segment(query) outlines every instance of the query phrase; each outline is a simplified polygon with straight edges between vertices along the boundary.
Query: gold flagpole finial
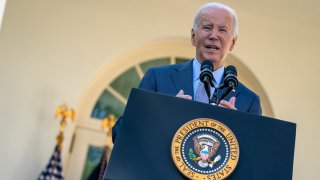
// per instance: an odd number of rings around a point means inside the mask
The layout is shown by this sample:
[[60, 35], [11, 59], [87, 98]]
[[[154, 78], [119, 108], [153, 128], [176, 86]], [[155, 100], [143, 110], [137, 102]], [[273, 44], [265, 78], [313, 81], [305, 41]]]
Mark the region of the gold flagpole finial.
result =
[[66, 104], [64, 104], [59, 106], [58, 106], [55, 112], [55, 116], [56, 118], [61, 117], [59, 133], [56, 139], [58, 145], [60, 149], [62, 144], [64, 138], [63, 133], [66, 126], [66, 122], [69, 117], [74, 123], [74, 121], [75, 113], [73, 109], [68, 107]]
[[103, 119], [101, 129], [102, 127], [102, 131], [108, 130], [106, 131], [108, 131], [107, 136], [106, 145], [108, 145], [110, 140], [108, 139], [111, 139], [112, 135], [112, 127], [114, 126], [116, 119], [116, 118], [113, 114], [109, 114], [106, 118]]

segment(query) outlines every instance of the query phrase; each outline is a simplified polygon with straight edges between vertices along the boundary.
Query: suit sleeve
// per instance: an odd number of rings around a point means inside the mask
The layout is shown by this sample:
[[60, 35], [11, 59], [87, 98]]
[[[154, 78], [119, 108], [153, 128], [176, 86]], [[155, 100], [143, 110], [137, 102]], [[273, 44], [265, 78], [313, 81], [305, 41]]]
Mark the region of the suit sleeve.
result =
[[112, 142], [115, 143], [118, 132], [121, 125], [121, 123], [124, 118], [124, 116], [120, 116], [122, 117], [119, 117], [112, 128]]
[[253, 100], [249, 109], [248, 112], [253, 114], [262, 115], [262, 111], [261, 107], [260, 100], [259, 96], [255, 96], [254, 100]]
[[138, 88], [152, 91], [156, 91], [156, 86], [155, 73], [153, 69], [152, 68], [148, 70], [145, 74], [140, 83]]

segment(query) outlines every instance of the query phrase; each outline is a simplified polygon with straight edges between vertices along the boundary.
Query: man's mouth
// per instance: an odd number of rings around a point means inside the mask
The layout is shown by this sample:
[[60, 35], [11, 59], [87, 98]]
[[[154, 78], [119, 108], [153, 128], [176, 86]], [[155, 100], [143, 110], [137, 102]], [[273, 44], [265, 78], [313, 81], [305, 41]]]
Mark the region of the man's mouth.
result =
[[221, 49], [220, 48], [214, 45], [206, 45], [206, 47], [205, 45], [206, 49], [213, 52], [213, 51], [217, 51]]

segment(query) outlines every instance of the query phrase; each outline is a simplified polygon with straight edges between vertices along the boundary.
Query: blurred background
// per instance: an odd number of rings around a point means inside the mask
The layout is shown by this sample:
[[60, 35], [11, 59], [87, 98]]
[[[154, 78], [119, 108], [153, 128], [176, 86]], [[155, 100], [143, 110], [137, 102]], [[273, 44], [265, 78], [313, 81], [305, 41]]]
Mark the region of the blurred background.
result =
[[[122, 114], [131, 88], [136, 87], [146, 70], [150, 67], [186, 62], [194, 57], [194, 50], [190, 42], [191, 28], [195, 14], [201, 5], [210, 1], [200, 0], [138, 0], [134, 1], [84, 0], [27, 0], [0, 0], [0, 24], [2, 19], [0, 38], [0, 81], [1, 85], [0, 102], [0, 179], [8, 180], [19, 179], [36, 179], [46, 166], [55, 147], [60, 121], [53, 116], [59, 104], [66, 103], [75, 110], [75, 122], [67, 121], [61, 156], [64, 176], [67, 180], [87, 179], [105, 153], [110, 154], [112, 144], [107, 137], [108, 128], [101, 130], [102, 121], [106, 119], [110, 121]], [[266, 1], [244, 0], [222, 0], [218, 2], [227, 4], [237, 11], [239, 19], [239, 33], [237, 45], [227, 60], [227, 64], [233, 64], [238, 68], [240, 80], [262, 97], [263, 115], [297, 123], [297, 130], [293, 179], [317, 179], [320, 157], [317, 151], [320, 147], [318, 129], [320, 125], [317, 115], [320, 69], [319, 53], [320, 31], [320, 1], [312, 0], [272, 0]]]

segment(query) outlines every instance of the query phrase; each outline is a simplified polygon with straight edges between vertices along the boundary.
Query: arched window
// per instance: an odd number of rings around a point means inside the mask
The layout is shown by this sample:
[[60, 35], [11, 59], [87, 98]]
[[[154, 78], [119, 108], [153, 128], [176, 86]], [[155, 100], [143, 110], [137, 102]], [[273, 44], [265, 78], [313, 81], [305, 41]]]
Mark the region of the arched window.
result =
[[92, 111], [91, 117], [95, 119], [103, 119], [107, 116], [111, 114], [115, 115], [117, 117], [121, 116], [124, 110], [131, 89], [138, 87], [140, 81], [144, 74], [148, 69], [152, 67], [163, 66], [173, 64], [186, 62], [191, 59], [173, 56], [172, 56], [170, 57], [159, 57], [155, 59], [146, 60], [130, 68], [121, 74], [114, 80], [108, 84], [101, 94], [97, 102]]

